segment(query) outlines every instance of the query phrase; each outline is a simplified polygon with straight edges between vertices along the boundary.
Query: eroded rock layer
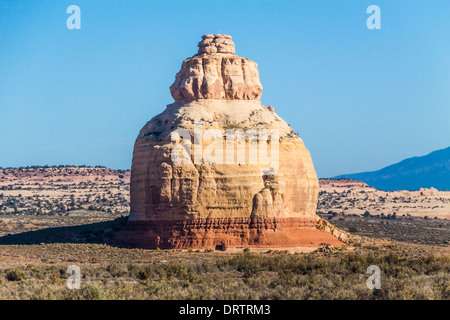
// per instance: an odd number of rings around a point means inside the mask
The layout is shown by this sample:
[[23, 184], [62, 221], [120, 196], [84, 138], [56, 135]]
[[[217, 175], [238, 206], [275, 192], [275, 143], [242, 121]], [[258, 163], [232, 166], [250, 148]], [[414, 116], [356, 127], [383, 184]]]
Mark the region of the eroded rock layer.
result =
[[343, 243], [327, 232], [317, 229], [317, 219], [297, 218], [259, 218], [253, 219], [245, 218], [223, 219], [167, 220], [150, 221], [145, 223], [130, 222], [128, 226], [128, 233], [121, 239], [129, 245], [144, 248], [178, 249], [195, 248], [217, 248], [222, 249], [233, 247], [270, 247], [274, 248], [291, 247], [316, 247], [323, 243], [328, 243], [334, 246], [339, 246]]
[[148, 122], [139, 133], [134, 146], [131, 179], [131, 211], [126, 230], [117, 236], [124, 242], [148, 248], [160, 247], [169, 248], [214, 247], [218, 245], [235, 246], [316, 246], [323, 242], [336, 243], [336, 239], [327, 232], [317, 229], [318, 218], [315, 213], [318, 195], [318, 182], [310, 155], [303, 142], [286, 122], [276, 114], [273, 107], [264, 107], [259, 100], [262, 92], [256, 63], [234, 55], [234, 44], [228, 35], [205, 35], [199, 45], [199, 53], [193, 57], [185, 60], [170, 89], [175, 102]]

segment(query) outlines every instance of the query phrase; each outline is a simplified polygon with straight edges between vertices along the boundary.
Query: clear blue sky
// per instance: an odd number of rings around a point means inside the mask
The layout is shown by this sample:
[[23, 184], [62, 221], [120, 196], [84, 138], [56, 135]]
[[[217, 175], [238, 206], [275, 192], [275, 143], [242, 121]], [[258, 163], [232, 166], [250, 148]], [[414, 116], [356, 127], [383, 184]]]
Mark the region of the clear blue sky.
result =
[[[263, 90], [262, 104], [274, 106], [277, 113], [286, 120], [301, 137], [310, 151], [319, 177], [377, 169], [411, 156], [421, 155], [450, 145], [450, 0], [399, 1], [364, 0], [346, 1], [268, 1], [256, 0], [216, 1], [164, 1], [48, 0], [12, 1], [0, 0], [0, 167], [12, 166], [73, 164], [102, 165], [114, 168], [130, 168], [134, 141], [141, 127], [173, 101], [169, 88], [184, 59], [195, 54], [202, 34], [221, 33], [232, 35], [238, 55], [249, 58], [258, 63]], [[70, 30], [66, 28], [67, 8], [71, 3], [81, 7], [81, 30]], [[381, 30], [370, 30], [366, 27], [367, 7], [376, 3], [381, 9]]]

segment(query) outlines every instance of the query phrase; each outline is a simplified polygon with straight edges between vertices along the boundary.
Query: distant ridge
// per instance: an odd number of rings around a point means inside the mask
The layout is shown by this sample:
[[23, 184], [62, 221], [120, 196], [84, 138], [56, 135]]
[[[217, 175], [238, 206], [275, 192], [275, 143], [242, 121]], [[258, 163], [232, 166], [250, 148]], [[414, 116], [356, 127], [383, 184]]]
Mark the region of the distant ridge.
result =
[[435, 151], [423, 156], [409, 158], [397, 163], [386, 167], [376, 171], [340, 175], [332, 178], [345, 178], [357, 180], [364, 182], [378, 189], [387, 191], [402, 190], [417, 190], [421, 188], [428, 188], [433, 187], [439, 190], [450, 190], [450, 147]]

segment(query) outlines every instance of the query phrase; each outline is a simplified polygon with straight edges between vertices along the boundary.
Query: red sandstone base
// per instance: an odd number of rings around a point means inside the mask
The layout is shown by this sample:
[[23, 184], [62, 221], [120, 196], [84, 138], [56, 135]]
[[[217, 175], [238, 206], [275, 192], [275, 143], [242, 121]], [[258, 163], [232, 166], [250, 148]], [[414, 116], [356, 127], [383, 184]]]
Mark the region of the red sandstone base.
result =
[[322, 243], [329, 243], [336, 247], [344, 244], [327, 232], [316, 228], [317, 223], [315, 219], [295, 218], [258, 218], [254, 219], [246, 218], [235, 218], [233, 219], [205, 219], [176, 221], [172, 220], [159, 220], [143, 222], [129, 221], [125, 227], [116, 234], [116, 240], [124, 245], [149, 249], [159, 248], [166, 249], [208, 248], [253, 247], [270, 247], [274, 248], [289, 247], [318, 247]]

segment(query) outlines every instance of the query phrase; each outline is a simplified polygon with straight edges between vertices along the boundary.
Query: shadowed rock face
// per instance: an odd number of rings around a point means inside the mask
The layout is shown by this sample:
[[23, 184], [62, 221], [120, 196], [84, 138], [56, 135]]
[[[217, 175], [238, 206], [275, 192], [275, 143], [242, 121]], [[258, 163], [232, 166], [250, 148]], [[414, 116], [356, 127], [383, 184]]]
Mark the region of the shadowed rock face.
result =
[[266, 108], [259, 101], [262, 89], [256, 63], [234, 55], [234, 44], [228, 35], [205, 35], [199, 45], [199, 54], [185, 60], [170, 89], [175, 102], [148, 122], [139, 133], [134, 146], [131, 180], [131, 211], [128, 222], [128, 228], [118, 236], [125, 242], [142, 247], [178, 248], [227, 246], [315, 246], [322, 242], [336, 243], [335, 239], [327, 233], [316, 228], [318, 218], [315, 213], [318, 195], [318, 182], [310, 156], [301, 139], [295, 134], [288, 124], [275, 113], [273, 107]]

